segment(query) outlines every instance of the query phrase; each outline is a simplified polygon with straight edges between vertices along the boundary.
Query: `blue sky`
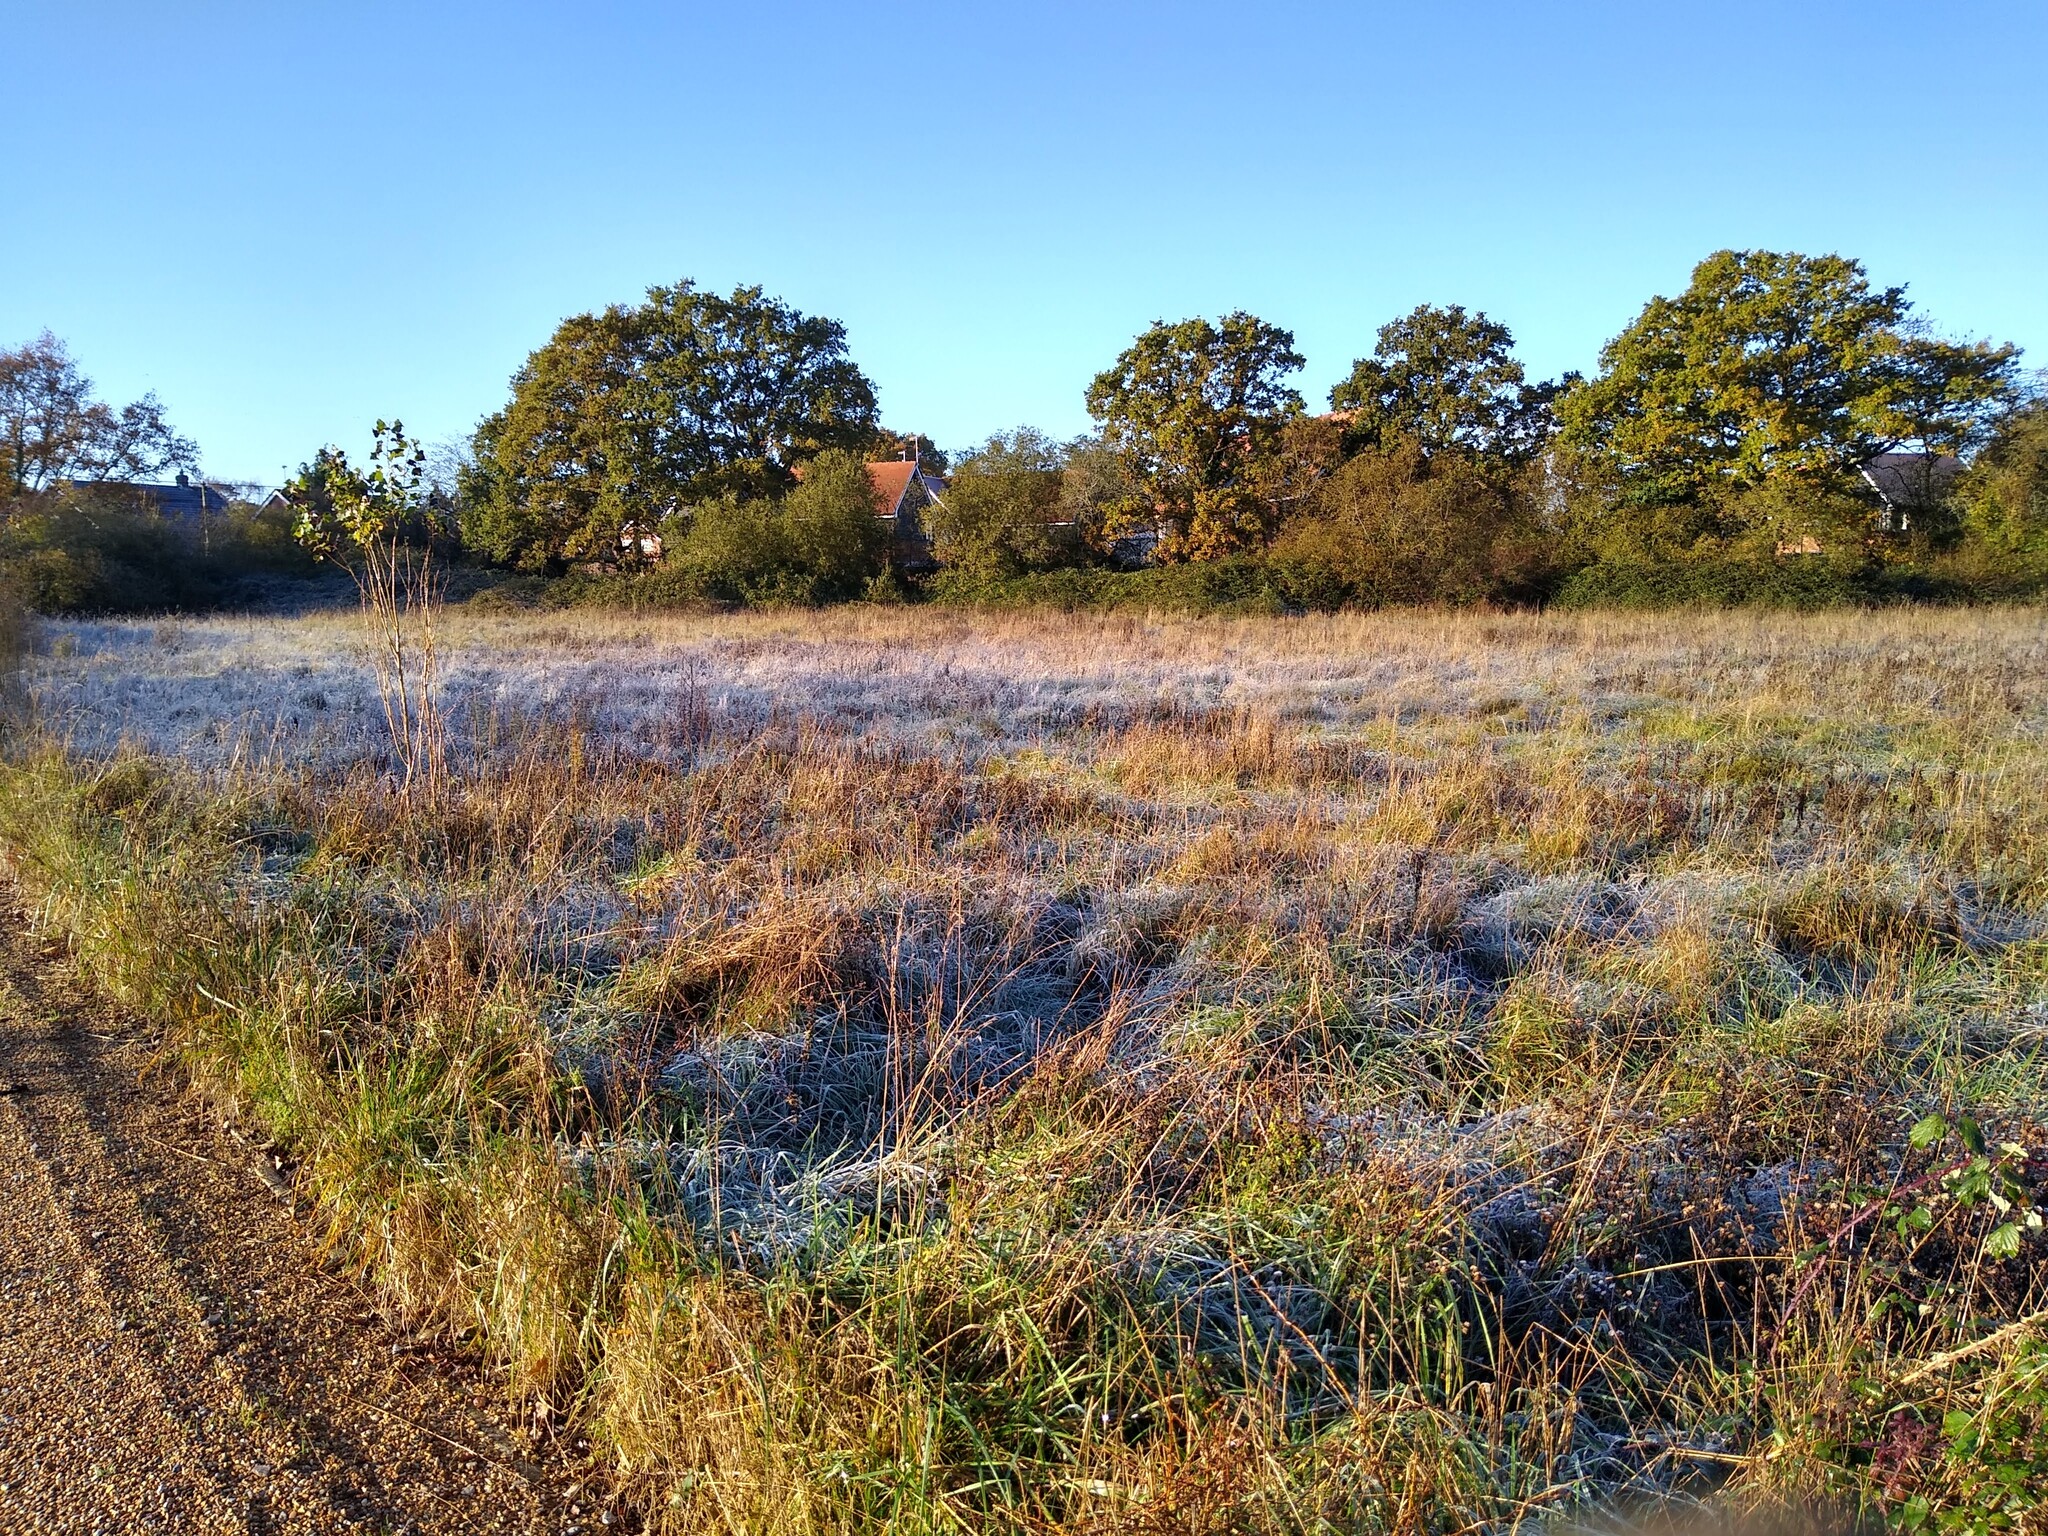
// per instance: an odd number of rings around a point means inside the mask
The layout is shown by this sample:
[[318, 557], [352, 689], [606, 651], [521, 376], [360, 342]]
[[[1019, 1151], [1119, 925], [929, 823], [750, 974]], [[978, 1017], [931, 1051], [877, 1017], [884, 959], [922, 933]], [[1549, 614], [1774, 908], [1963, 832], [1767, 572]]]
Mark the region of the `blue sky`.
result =
[[1390, 318], [1424, 301], [1475, 306], [1511, 326], [1533, 374], [1585, 367], [1651, 293], [1681, 288], [1695, 259], [1725, 245], [1853, 254], [1954, 336], [2015, 341], [2048, 362], [2048, 5], [1602, 3], [893, 5], [114, 3], [110, 0], [0, 0], [6, 95], [0, 118], [0, 346], [51, 328], [116, 401], [153, 388], [217, 475], [273, 481], [325, 441], [359, 444], [375, 416], [396, 414], [429, 439], [462, 433], [503, 400], [509, 374], [562, 318], [686, 276], [716, 288], [757, 281], [802, 309], [839, 317], [892, 425], [956, 447], [1022, 421], [1065, 435], [1083, 430], [1086, 381], [1151, 320], [1247, 308], [1295, 331], [1315, 403]]

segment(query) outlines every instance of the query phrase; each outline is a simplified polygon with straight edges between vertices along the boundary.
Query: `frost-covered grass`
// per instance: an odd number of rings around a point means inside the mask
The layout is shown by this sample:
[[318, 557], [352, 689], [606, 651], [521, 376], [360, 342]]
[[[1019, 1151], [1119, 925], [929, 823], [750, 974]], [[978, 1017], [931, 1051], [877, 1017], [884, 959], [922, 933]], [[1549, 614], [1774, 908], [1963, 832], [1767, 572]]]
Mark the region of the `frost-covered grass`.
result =
[[[2039, 610], [1900, 610], [1886, 614], [1366, 615], [1226, 622], [859, 609], [716, 616], [575, 614], [543, 617], [452, 616], [446, 627], [450, 711], [486, 732], [491, 719], [576, 718], [596, 740], [660, 751], [683, 718], [710, 712], [726, 730], [804, 717], [846, 733], [972, 753], [1036, 744], [1048, 733], [1116, 723], [1162, 707], [1246, 710], [1280, 723], [1339, 734], [1460, 719], [1494, 721], [1506, 729], [1655, 725], [1666, 706], [1728, 708], [1747, 720], [1806, 713], [1841, 724], [1942, 727], [1982, 706], [2020, 708], [2048, 656]], [[45, 623], [31, 674], [49, 726], [95, 754], [126, 743], [199, 761], [319, 755], [340, 765], [377, 750], [379, 721], [359, 623], [347, 612], [296, 618]]]
[[2040, 1418], [2041, 1243], [2027, 1228], [2048, 1101], [2048, 629], [2039, 610], [1762, 615], [1406, 615], [1176, 622], [847, 608], [819, 615], [450, 617], [442, 628], [456, 785], [441, 799], [399, 792], [351, 618], [46, 625], [27, 664], [40, 724], [8, 773], [0, 847], [106, 984], [173, 1021], [193, 1063], [268, 1120], [351, 1252], [421, 1324], [473, 1335], [514, 1391], [607, 1437], [624, 1500], [671, 1530], [1475, 1529], [1635, 1496], [1832, 1496], [1873, 1508], [1989, 1508], [1985, 1477], [2048, 1481]]

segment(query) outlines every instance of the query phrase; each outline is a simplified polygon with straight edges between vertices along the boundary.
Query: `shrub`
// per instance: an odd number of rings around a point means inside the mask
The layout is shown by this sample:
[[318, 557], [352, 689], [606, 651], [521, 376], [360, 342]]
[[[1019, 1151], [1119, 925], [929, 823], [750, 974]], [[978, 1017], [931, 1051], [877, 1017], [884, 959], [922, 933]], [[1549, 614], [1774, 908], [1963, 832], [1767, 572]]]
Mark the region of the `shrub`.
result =
[[2026, 554], [2048, 563], [2048, 401], [2040, 401], [2015, 414], [1967, 472], [1956, 492], [1966, 534], [1973, 542], [2000, 555]]
[[226, 572], [262, 572], [309, 577], [319, 570], [319, 563], [295, 535], [297, 511], [285, 504], [261, 506], [238, 504], [229, 509], [223, 526], [209, 539], [207, 547], [213, 563]]
[[806, 601], [816, 602], [857, 598], [883, 569], [887, 559], [887, 533], [881, 521], [873, 485], [860, 454], [835, 449], [820, 455], [807, 466], [803, 481], [788, 495], [781, 508], [780, 525], [789, 578], [777, 577], [778, 588], [786, 584], [792, 598], [800, 588]]
[[238, 578], [254, 574], [312, 576], [318, 565], [293, 537], [294, 509], [237, 504], [198, 531], [167, 520], [147, 503], [117, 492], [82, 486], [20, 497], [0, 508], [0, 577], [12, 582], [19, 599], [35, 611], [54, 614], [141, 612], [211, 607], [233, 596]]
[[1874, 568], [1838, 564], [1821, 557], [1790, 557], [1765, 560], [1715, 557], [1681, 561], [1632, 563], [1600, 562], [1576, 571], [1560, 585], [1555, 600], [1561, 607], [1644, 609], [1696, 606], [1717, 607], [1745, 606], [1803, 610], [1872, 603], [1886, 596], [1884, 584]]
[[1307, 508], [1284, 528], [1269, 555], [1280, 587], [1305, 606], [1497, 601], [1532, 596], [1538, 588], [1545, 554], [1525, 497], [1510, 480], [1452, 452], [1426, 462], [1413, 443], [1386, 453], [1369, 452], [1352, 458], [1320, 487]]
[[761, 601], [772, 595], [790, 567], [791, 560], [780, 518], [772, 502], [732, 498], [700, 506], [668, 557], [670, 563], [660, 574], [699, 592], [731, 601]]
[[4, 722], [13, 712], [19, 698], [14, 675], [28, 649], [32, 634], [32, 620], [18, 592], [10, 582], [0, 578], [0, 722]]
[[1063, 539], [1059, 523], [1063, 485], [1063, 455], [1058, 445], [1031, 428], [1019, 428], [1007, 436], [997, 435], [961, 461], [943, 499], [926, 513], [934, 544], [934, 554], [948, 570], [975, 581], [1002, 580], [1065, 563], [1077, 552], [1074, 539]]
[[1067, 611], [1156, 611], [1191, 614], [1238, 615], [1275, 614], [1292, 606], [1269, 565], [1247, 556], [1221, 560], [1123, 571], [1101, 568], [1066, 568], [1003, 579], [944, 571], [927, 585], [927, 595], [935, 602], [954, 606], [1009, 609], [1044, 607]]
[[804, 479], [783, 502], [732, 497], [704, 504], [686, 519], [673, 519], [664, 529], [671, 542], [667, 563], [659, 570], [631, 575], [613, 586], [609, 600], [668, 605], [715, 600], [806, 605], [859, 598], [885, 569], [887, 534], [876, 512], [873, 488], [862, 460], [851, 452], [833, 451], [821, 455], [806, 467]]
[[17, 498], [0, 516], [0, 572], [14, 583], [26, 604], [38, 612], [59, 613], [142, 611], [202, 606], [216, 601], [222, 592], [218, 565], [198, 541], [142, 504], [104, 493], [67, 489]]

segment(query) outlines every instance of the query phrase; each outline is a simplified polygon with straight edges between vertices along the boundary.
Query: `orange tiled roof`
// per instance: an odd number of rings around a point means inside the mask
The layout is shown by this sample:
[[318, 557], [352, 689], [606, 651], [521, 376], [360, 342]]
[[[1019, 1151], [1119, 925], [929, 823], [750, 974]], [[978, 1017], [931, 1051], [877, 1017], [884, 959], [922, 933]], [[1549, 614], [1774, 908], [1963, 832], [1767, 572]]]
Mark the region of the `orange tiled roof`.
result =
[[905, 493], [918, 468], [914, 460], [869, 462], [865, 467], [875, 491], [881, 515], [892, 516], [897, 513]]

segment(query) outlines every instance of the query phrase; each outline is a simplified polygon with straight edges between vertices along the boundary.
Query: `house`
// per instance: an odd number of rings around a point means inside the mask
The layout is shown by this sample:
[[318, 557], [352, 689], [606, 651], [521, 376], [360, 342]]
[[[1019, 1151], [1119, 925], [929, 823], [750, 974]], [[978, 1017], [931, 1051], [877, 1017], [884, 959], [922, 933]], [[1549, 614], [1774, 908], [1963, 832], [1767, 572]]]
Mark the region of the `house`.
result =
[[632, 520], [622, 526], [619, 543], [622, 555], [629, 560], [638, 559], [659, 563], [663, 556], [665, 547], [663, 538], [657, 527], [650, 526], [645, 528]]
[[203, 482], [194, 483], [187, 473], [179, 472], [172, 484], [112, 481], [84, 482], [76, 487], [80, 490], [122, 494], [147, 504], [167, 521], [196, 528], [210, 517], [224, 514], [237, 498], [223, 487]]
[[931, 536], [922, 515], [931, 505], [940, 504], [944, 483], [937, 476], [923, 470], [914, 458], [896, 461], [870, 462], [865, 465], [874, 492], [879, 517], [889, 526], [899, 563], [914, 568], [932, 565]]
[[1956, 456], [1929, 452], [1894, 452], [1879, 453], [1863, 463], [1859, 472], [1883, 504], [1883, 526], [1886, 532], [1905, 532], [1910, 525], [1913, 513], [1936, 506], [1945, 498], [1964, 466]]

